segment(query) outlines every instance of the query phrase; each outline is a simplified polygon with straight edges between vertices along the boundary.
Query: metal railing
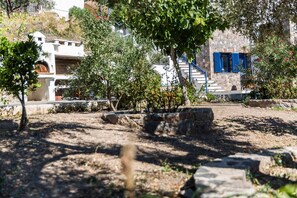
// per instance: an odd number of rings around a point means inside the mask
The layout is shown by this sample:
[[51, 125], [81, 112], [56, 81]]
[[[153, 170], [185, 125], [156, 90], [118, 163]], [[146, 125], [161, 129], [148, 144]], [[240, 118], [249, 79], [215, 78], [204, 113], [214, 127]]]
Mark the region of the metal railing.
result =
[[188, 61], [187, 57], [184, 55], [183, 55], [179, 58], [181, 58], [181, 60], [189, 64], [189, 78], [192, 78], [191, 66], [192, 67], [196, 69], [202, 73], [204, 75], [205, 79], [205, 90], [207, 94], [208, 92], [208, 75], [207, 71], [206, 71], [200, 67], [193, 61], [190, 63]]

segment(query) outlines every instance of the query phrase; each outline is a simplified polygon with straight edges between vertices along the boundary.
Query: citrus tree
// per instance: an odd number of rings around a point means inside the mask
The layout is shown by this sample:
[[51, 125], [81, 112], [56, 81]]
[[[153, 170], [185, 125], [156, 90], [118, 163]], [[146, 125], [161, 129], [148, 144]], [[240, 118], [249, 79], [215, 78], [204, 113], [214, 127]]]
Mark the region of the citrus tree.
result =
[[22, 108], [22, 114], [20, 122], [19, 129], [21, 131], [25, 129], [28, 123], [28, 121], [25, 104], [25, 97], [29, 88], [35, 89], [38, 81], [37, 78], [37, 74], [34, 69], [34, 66], [39, 56], [40, 48], [33, 40], [30, 36], [28, 41], [13, 42], [9, 42], [6, 38], [2, 37], [0, 40], [0, 57], [1, 61], [0, 68], [0, 90], [12, 95], [20, 100]]
[[186, 81], [183, 77], [177, 59], [181, 54], [186, 53], [189, 57], [193, 57], [193, 53], [197, 51], [212, 35], [213, 32], [217, 29], [223, 30], [227, 25], [221, 13], [211, 1], [201, 0], [194, 0], [190, 1], [186, 0], [148, 0], [144, 1], [132, 0], [119, 0], [115, 5], [113, 15], [114, 19], [125, 26], [133, 30], [136, 34], [149, 39], [157, 46], [171, 56], [183, 93], [184, 104], [189, 105], [190, 101], [187, 96]]

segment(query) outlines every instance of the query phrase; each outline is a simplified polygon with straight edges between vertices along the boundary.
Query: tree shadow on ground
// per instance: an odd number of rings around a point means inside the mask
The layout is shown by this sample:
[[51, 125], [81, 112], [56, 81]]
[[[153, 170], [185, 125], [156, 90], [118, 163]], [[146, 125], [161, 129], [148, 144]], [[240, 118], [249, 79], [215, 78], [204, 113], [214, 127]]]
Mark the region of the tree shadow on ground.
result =
[[248, 142], [239, 141], [230, 139], [227, 134], [222, 131], [214, 130], [207, 133], [202, 133], [198, 136], [194, 136], [164, 137], [142, 133], [140, 137], [149, 141], [169, 146], [177, 150], [181, 151], [185, 153], [184, 155], [177, 155], [173, 153], [165, 152], [156, 149], [150, 152], [144, 152], [142, 148], [138, 148], [139, 151], [138, 156], [138, 160], [156, 164], [162, 165], [162, 160], [166, 159], [167, 162], [173, 167], [184, 172], [192, 173], [195, 172], [198, 166], [216, 158], [220, 158], [225, 156], [239, 152], [245, 152], [249, 153], [258, 151], [253, 146], [253, 145]]
[[[46, 169], [53, 169], [53, 172], [45, 173], [43, 172], [45, 168], [57, 162], [66, 163], [65, 159], [71, 156], [89, 155], [94, 153], [103, 154], [114, 157], [119, 157], [122, 144], [118, 142], [114, 144], [110, 144], [98, 139], [97, 143], [83, 142], [77, 143], [65, 142], [59, 143], [47, 140], [51, 134], [55, 133], [72, 138], [76, 138], [81, 134], [88, 134], [88, 130], [99, 130], [109, 131], [116, 130], [112, 127], [108, 128], [95, 127], [85, 124], [73, 122], [66, 122], [52, 123], [48, 121], [36, 122], [32, 122], [29, 126], [29, 131], [22, 133], [14, 133], [17, 128], [17, 124], [10, 120], [0, 120], [0, 176], [5, 177], [5, 180], [2, 192], [4, 195], [16, 197], [50, 197], [50, 195], [77, 197], [81, 196], [94, 197], [99, 191], [106, 193], [106, 197], [116, 197], [115, 192], [122, 196], [122, 188], [118, 186], [113, 187], [100, 176], [102, 175], [96, 175], [94, 179], [83, 170], [74, 170], [65, 168], [64, 172], [59, 173], [55, 172], [56, 166]], [[140, 132], [136, 135], [140, 141], [134, 143], [138, 146], [137, 161], [163, 166], [162, 161], [166, 160], [170, 164], [172, 168], [183, 172], [194, 173], [198, 166], [207, 162], [215, 158], [219, 158], [239, 152], [245, 153], [258, 152], [251, 143], [245, 141], [237, 140], [231, 138], [232, 134], [225, 126], [214, 125], [213, 129], [207, 133], [203, 132], [195, 136], [173, 136], [163, 137]], [[265, 125], [257, 126], [257, 118], [229, 118], [230, 124], [237, 123], [252, 129], [265, 128]], [[296, 123], [287, 123], [283, 122], [285, 133], [289, 133], [291, 128], [296, 126]], [[141, 141], [155, 145], [155, 147], [143, 147]], [[275, 129], [272, 121], [267, 120], [269, 126], [271, 130]], [[171, 148], [171, 150], [159, 148], [160, 145]], [[107, 167], [106, 173], [111, 170]], [[43, 190], [45, 194], [39, 194]], [[4, 143], [5, 147], [1, 147]], [[12, 193], [11, 189], [15, 189]]]
[[158, 144], [170, 146], [176, 150], [183, 151], [185, 155], [175, 155], [177, 154], [162, 151], [157, 148], [153, 149], [149, 152], [140, 147], [139, 150], [138, 160], [161, 165], [164, 158], [173, 167], [184, 172], [193, 172], [197, 170], [188, 166], [196, 167], [200, 164], [203, 164], [215, 158], [220, 158], [237, 153], [256, 153], [260, 151], [260, 149], [251, 143], [243, 139], [237, 139], [233, 137], [239, 134], [246, 137], [247, 133], [241, 133], [244, 132], [260, 131], [262, 133], [269, 133], [276, 136], [281, 136], [286, 134], [297, 135], [297, 122], [286, 122], [281, 119], [269, 117], [270, 118], [244, 117], [234, 117], [232, 118], [224, 119], [224, 124], [220, 123], [214, 123], [211, 131], [207, 132], [200, 132], [199, 134], [191, 136], [180, 136], [176, 137], [172, 136], [168, 136], [164, 137], [145, 133], [141, 133], [139, 137]]
[[5, 132], [9, 132], [16, 131], [18, 129], [18, 125], [14, 120], [8, 119], [0, 119], [0, 133], [3, 132], [1, 133]]
[[[17, 131], [18, 126], [13, 120], [1, 120], [0, 139], [0, 181], [5, 181], [0, 186], [0, 195], [4, 197], [66, 197], [124, 197], [123, 178], [117, 178], [121, 182], [113, 183], [115, 175], [121, 176], [121, 173], [116, 173], [110, 167], [102, 165], [90, 171], [82, 168], [93, 161], [90, 159], [83, 159], [87, 156], [94, 155], [95, 153], [115, 157], [119, 156], [122, 144], [108, 144], [105, 142], [94, 143], [86, 141], [77, 141], [72, 143], [71, 139], [78, 139], [81, 134], [89, 135], [88, 130], [115, 130], [111, 127], [94, 127], [80, 123], [72, 122], [63, 122], [55, 123], [48, 121], [34, 121], [30, 123], [27, 131], [21, 132]], [[62, 141], [56, 142], [49, 139], [53, 135], [67, 137], [66, 142]], [[77, 169], [71, 161], [71, 157], [77, 160], [82, 160], [77, 165]], [[150, 193], [143, 189], [138, 189], [137, 194]], [[100, 164], [100, 157], [97, 156]], [[168, 194], [168, 192], [163, 192], [163, 194]]]
[[[71, 138], [76, 138], [76, 134], [86, 133], [86, 130], [92, 129], [96, 131], [96, 128], [78, 123], [62, 122], [58, 123], [42, 122], [31, 123], [27, 131], [19, 132], [17, 130], [18, 125], [12, 120], [0, 120], [0, 177], [3, 181], [0, 187], [0, 195], [4, 197], [58, 197], [62, 195], [69, 197], [97, 197], [101, 195], [105, 197], [123, 197], [123, 189], [119, 186], [112, 186], [107, 182], [100, 179], [101, 175], [97, 175], [97, 179], [92, 179], [88, 172], [80, 169], [70, 169], [62, 165], [63, 169], [60, 174], [56, 172], [57, 168], [53, 164], [59, 161], [65, 161], [70, 156], [76, 156], [90, 154], [94, 154], [97, 145], [85, 144], [57, 143], [48, 140], [47, 138], [52, 132], [59, 133], [63, 136], [67, 136]], [[111, 148], [109, 152], [112, 155], [118, 155], [119, 146], [117, 149]], [[44, 168], [48, 166], [52, 166], [53, 171], [49, 173], [45, 173]]]
[[281, 136], [285, 134], [296, 135], [297, 135], [297, 118], [296, 121], [286, 122], [283, 120], [279, 118], [275, 117], [262, 118], [256, 117], [238, 117], [234, 118], [226, 119], [226, 121], [232, 123], [233, 126], [236, 127], [236, 130], [241, 131], [251, 130], [252, 131], [260, 131], [263, 133], [269, 133], [277, 136]]

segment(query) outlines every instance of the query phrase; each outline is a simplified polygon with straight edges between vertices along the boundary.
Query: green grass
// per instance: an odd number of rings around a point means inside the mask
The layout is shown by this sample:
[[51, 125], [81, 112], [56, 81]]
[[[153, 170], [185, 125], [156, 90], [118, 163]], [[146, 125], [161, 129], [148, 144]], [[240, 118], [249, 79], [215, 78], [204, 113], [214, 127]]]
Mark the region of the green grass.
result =
[[287, 109], [277, 106], [271, 108], [274, 110], [277, 111], [283, 111]]
[[162, 167], [162, 171], [165, 172], [169, 172], [174, 171], [171, 164], [169, 163], [167, 159], [163, 160], [160, 161]]

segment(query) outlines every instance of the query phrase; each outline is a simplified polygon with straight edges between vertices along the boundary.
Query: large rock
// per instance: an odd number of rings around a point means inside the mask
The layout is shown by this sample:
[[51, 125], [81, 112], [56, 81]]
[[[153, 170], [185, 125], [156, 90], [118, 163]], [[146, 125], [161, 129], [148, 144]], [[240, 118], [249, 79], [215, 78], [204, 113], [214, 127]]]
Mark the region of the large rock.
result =
[[[182, 189], [181, 194], [184, 197], [200, 197], [204, 198], [233, 197], [240, 197], [244, 198], [251, 197], [256, 197], [267, 198], [270, 196], [263, 194], [259, 194], [256, 189], [253, 185], [251, 181], [248, 180], [246, 174], [248, 169], [252, 173], [264, 170], [271, 166], [275, 166], [275, 155], [281, 154], [284, 159], [293, 162], [293, 160], [296, 160], [297, 147], [289, 147], [281, 149], [275, 149], [267, 150], [257, 154], [251, 154], [239, 153], [220, 159], [215, 160], [212, 162], [207, 163], [200, 167], [193, 176], [195, 185], [195, 190], [186, 188]], [[194, 193], [190, 194], [190, 192], [195, 192], [195, 196]]]

